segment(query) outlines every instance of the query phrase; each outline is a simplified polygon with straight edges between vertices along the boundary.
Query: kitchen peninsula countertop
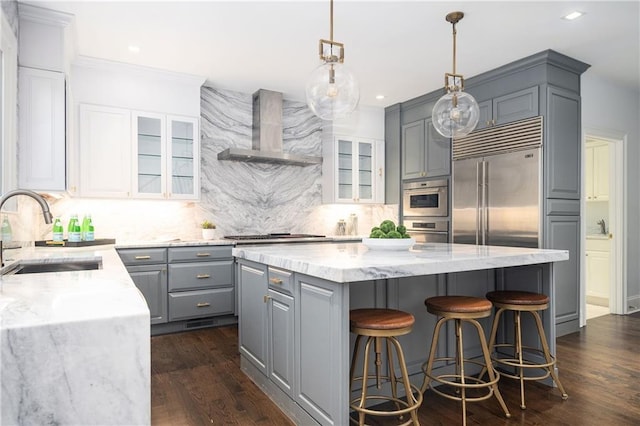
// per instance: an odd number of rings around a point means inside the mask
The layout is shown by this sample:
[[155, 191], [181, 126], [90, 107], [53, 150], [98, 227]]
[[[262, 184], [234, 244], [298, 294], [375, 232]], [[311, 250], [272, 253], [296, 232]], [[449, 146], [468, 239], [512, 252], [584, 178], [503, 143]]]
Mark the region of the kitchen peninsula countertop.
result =
[[36, 264], [57, 262], [62, 258], [68, 261], [101, 260], [103, 269], [0, 276], [0, 317], [1, 347], [0, 379], [1, 383], [0, 424], [150, 424], [150, 313], [144, 298], [134, 284], [112, 245], [79, 248], [41, 247], [5, 251], [6, 269], [16, 260]]
[[340, 283], [354, 282], [375, 279], [385, 279], [515, 266], [568, 260], [569, 256], [568, 251], [542, 249], [438, 243], [415, 244], [410, 250], [400, 251], [370, 250], [363, 243], [351, 243], [333, 244], [306, 244], [300, 245], [286, 244], [267, 246], [235, 247], [232, 252], [235, 257], [273, 266]]

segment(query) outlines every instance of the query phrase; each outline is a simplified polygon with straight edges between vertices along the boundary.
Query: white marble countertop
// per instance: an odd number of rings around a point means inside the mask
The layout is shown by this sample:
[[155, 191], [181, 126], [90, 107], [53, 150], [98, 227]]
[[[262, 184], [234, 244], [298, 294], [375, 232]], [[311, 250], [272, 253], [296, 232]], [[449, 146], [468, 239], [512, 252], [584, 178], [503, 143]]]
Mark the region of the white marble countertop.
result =
[[570, 258], [567, 250], [556, 250], [438, 243], [416, 244], [410, 250], [398, 251], [370, 250], [361, 243], [336, 243], [334, 244], [290, 244], [235, 247], [232, 252], [235, 257], [285, 269], [336, 282], [346, 283], [367, 280], [405, 277], [515, 266], [562, 261]]
[[7, 329], [67, 322], [80, 322], [121, 316], [142, 315], [149, 317], [149, 310], [143, 297], [133, 282], [112, 245], [79, 248], [57, 247], [34, 247], [5, 251], [5, 266], [2, 271], [10, 267], [15, 260], [30, 264], [51, 263], [62, 259], [66, 261], [101, 260], [103, 269], [0, 276], [0, 329]]

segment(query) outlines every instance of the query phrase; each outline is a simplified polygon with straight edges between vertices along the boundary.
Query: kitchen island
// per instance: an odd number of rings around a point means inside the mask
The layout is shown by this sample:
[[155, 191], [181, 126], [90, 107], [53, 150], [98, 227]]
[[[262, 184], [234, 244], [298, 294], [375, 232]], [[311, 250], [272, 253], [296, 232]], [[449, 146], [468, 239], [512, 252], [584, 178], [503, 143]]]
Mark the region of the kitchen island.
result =
[[[25, 424], [60, 424], [143, 425], [150, 424], [150, 373], [149, 310], [143, 297], [133, 283], [112, 245], [80, 248], [31, 248], [4, 251], [7, 264], [2, 273], [9, 271], [19, 262], [38, 272], [27, 274], [8, 274], [0, 276], [0, 380], [1, 384], [0, 407], [0, 425]], [[98, 264], [100, 269], [57, 272], [40, 272], [43, 265], [61, 264]]]
[[[550, 307], [542, 315], [551, 350], [555, 354], [555, 340], [553, 262], [568, 260], [568, 251], [436, 243], [418, 244], [408, 251], [372, 251], [359, 243], [238, 247], [232, 249], [237, 261], [236, 277], [238, 289], [241, 367], [297, 424], [314, 424], [341, 425], [348, 424], [348, 379], [350, 354], [349, 309], [364, 307], [387, 307], [405, 310], [414, 314], [416, 321], [412, 333], [401, 338], [410, 374], [419, 386], [422, 381], [420, 366], [424, 361], [436, 318], [426, 313], [423, 302], [426, 297], [449, 294], [481, 296], [493, 289], [511, 289], [535, 291], [551, 295]], [[477, 344], [469, 341], [469, 351], [477, 350]], [[490, 325], [490, 319], [486, 319], [485, 328]]]

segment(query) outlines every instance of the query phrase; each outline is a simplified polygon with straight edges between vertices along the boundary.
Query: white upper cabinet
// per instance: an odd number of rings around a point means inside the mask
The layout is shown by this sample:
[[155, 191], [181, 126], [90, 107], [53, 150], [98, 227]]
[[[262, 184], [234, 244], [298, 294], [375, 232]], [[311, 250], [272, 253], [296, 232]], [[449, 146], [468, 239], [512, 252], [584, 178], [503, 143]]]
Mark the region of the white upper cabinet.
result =
[[131, 112], [125, 109], [91, 105], [80, 105], [79, 183], [77, 188], [72, 185], [70, 189], [72, 193], [78, 191], [78, 195], [89, 197], [127, 198], [131, 196]]
[[140, 198], [198, 199], [199, 193], [199, 159], [198, 122], [197, 118], [172, 116], [135, 112], [132, 117], [133, 129], [134, 165], [133, 180], [134, 196]]
[[383, 108], [360, 107], [347, 118], [330, 122], [323, 123], [322, 136], [322, 152], [323, 158], [322, 177], [323, 203], [384, 203], [385, 199], [384, 118], [384, 112]]
[[50, 191], [64, 191], [66, 186], [65, 147], [65, 78], [63, 73], [51, 71], [19, 67], [19, 143], [18, 186], [23, 189]]
[[323, 147], [323, 162], [325, 169], [323, 173], [323, 202], [328, 203], [384, 203], [384, 142], [381, 140], [335, 135], [332, 143], [326, 143]]
[[182, 199], [197, 199], [199, 195], [199, 158], [198, 119], [193, 117], [183, 117], [93, 105], [80, 105], [80, 173], [79, 196], [122, 198]]
[[609, 199], [609, 146], [605, 143], [588, 143], [586, 149], [585, 157], [586, 163], [585, 179], [586, 195], [587, 201], [605, 201]]

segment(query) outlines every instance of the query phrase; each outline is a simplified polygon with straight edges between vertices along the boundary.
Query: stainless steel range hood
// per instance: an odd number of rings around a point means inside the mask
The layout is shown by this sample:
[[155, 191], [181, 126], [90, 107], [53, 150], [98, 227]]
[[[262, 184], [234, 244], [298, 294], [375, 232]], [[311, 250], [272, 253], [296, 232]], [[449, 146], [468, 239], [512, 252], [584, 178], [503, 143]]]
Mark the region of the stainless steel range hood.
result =
[[283, 106], [282, 93], [261, 89], [253, 94], [252, 149], [228, 148], [218, 154], [218, 160], [227, 160], [247, 162], [255, 162], [304, 166], [322, 163], [322, 158], [283, 153], [283, 144], [282, 112]]

